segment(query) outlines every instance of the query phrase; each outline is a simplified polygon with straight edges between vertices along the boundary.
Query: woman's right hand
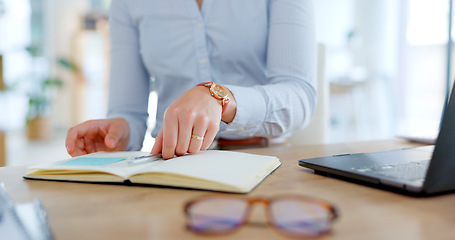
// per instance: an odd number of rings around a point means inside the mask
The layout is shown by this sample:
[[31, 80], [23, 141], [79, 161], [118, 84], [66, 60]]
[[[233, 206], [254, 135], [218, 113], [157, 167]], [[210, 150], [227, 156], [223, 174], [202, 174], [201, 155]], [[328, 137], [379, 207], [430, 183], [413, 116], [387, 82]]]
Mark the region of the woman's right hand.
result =
[[73, 127], [68, 131], [66, 141], [66, 147], [69, 154], [74, 157], [99, 151], [125, 151], [129, 143], [130, 131], [128, 122], [123, 118], [114, 118], [112, 119], [90, 120]]

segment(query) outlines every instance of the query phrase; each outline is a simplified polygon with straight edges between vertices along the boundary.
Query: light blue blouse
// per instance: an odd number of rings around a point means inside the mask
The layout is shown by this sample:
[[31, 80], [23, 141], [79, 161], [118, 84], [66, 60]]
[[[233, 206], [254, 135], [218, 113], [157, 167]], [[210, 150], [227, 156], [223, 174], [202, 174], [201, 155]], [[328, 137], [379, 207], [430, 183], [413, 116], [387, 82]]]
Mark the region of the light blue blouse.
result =
[[[112, 0], [109, 17], [111, 44], [111, 62], [108, 117], [124, 117], [129, 121], [131, 133], [129, 150], [140, 150], [146, 129], [147, 109], [149, 92], [154, 89], [158, 94], [158, 102], [156, 126], [151, 135], [156, 136], [161, 128], [166, 108], [184, 92], [201, 82], [214, 82], [228, 87], [233, 94], [237, 103], [237, 113], [232, 123], [221, 123], [220, 135], [233, 138], [256, 136], [280, 136], [289, 134], [308, 123], [314, 111], [316, 102], [316, 47], [314, 27], [313, 5], [311, 0], [204, 0], [200, 11], [195, 0]], [[154, 85], [150, 79], [155, 79]]]

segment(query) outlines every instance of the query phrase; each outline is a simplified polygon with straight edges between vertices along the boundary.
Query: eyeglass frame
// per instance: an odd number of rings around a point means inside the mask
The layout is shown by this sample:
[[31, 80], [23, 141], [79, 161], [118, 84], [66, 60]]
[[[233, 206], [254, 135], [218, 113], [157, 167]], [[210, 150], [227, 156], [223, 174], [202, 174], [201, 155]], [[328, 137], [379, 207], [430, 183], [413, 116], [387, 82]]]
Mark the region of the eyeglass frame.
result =
[[[323, 200], [303, 195], [291, 194], [287, 194], [270, 197], [252, 197], [236, 195], [212, 194], [205, 195], [194, 198], [186, 202], [184, 206], [184, 212], [187, 218], [187, 228], [196, 233], [203, 235], [220, 235], [233, 233], [241, 228], [248, 223], [251, 213], [252, 206], [257, 203], [261, 203], [264, 204], [267, 220], [267, 224], [279, 233], [287, 236], [296, 237], [301, 237], [304, 235], [293, 234], [275, 224], [271, 215], [270, 206], [273, 201], [277, 199], [297, 199], [316, 204], [326, 209], [328, 214], [328, 223], [332, 224], [335, 220], [339, 218], [339, 212], [336, 207], [332, 204]], [[214, 198], [223, 198], [240, 199], [246, 201], [247, 205], [243, 216], [240, 223], [235, 227], [222, 231], [199, 231], [196, 229], [191, 228], [191, 220], [189, 210], [191, 206], [205, 199]], [[330, 232], [331, 228], [329, 226], [325, 231], [319, 232], [313, 236], [319, 236]]]

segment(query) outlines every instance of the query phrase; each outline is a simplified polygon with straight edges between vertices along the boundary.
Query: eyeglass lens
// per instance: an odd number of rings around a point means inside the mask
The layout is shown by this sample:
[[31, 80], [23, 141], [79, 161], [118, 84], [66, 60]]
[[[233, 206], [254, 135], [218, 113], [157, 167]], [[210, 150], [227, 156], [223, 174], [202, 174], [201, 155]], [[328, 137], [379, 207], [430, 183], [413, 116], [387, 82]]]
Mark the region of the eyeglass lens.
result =
[[277, 199], [271, 202], [269, 210], [272, 223], [280, 230], [293, 235], [317, 235], [328, 231], [330, 227], [330, 212], [322, 205], [314, 202], [306, 201], [296, 198], [297, 199], [290, 198], [288, 199], [285, 198], [281, 199]]
[[[300, 198], [276, 198], [271, 201], [268, 210], [273, 226], [285, 234], [300, 236], [317, 235], [328, 231], [330, 227], [331, 217], [329, 210], [319, 203], [305, 200]], [[193, 203], [188, 210], [189, 222], [189, 227], [194, 231], [202, 233], [219, 233], [228, 232], [235, 229], [244, 223], [246, 216], [248, 207], [248, 200], [241, 198], [208, 197]]]
[[210, 198], [204, 199], [192, 205], [188, 211], [190, 219], [190, 228], [195, 231], [208, 233], [209, 232], [217, 233], [218, 232], [226, 232], [235, 229], [243, 223], [248, 205], [248, 202], [242, 199], [228, 198]]

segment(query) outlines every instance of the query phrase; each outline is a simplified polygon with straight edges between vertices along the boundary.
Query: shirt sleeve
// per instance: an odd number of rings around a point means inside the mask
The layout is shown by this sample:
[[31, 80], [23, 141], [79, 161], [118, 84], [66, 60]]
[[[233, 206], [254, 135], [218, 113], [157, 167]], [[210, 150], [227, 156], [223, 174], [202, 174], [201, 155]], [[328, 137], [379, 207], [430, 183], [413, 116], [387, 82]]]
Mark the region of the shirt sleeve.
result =
[[129, 11], [127, 0], [113, 0], [111, 3], [109, 16], [111, 47], [111, 60], [109, 90], [108, 112], [107, 117], [110, 118], [120, 117], [124, 118], [128, 121], [130, 129], [130, 138], [129, 145], [127, 150], [138, 150], [141, 148], [147, 126], [146, 122], [148, 115], [147, 111], [150, 86], [150, 82], [141, 58], [139, 48], [138, 30], [135, 26]]
[[237, 104], [236, 118], [224, 129], [223, 134], [232, 134], [244, 136], [286, 136], [308, 124], [314, 112], [316, 104], [316, 42], [315, 38], [313, 5], [311, 0], [271, 0], [269, 15], [269, 28], [267, 58], [267, 76], [268, 84], [251, 87], [246, 87], [226, 85], [233, 94]]

